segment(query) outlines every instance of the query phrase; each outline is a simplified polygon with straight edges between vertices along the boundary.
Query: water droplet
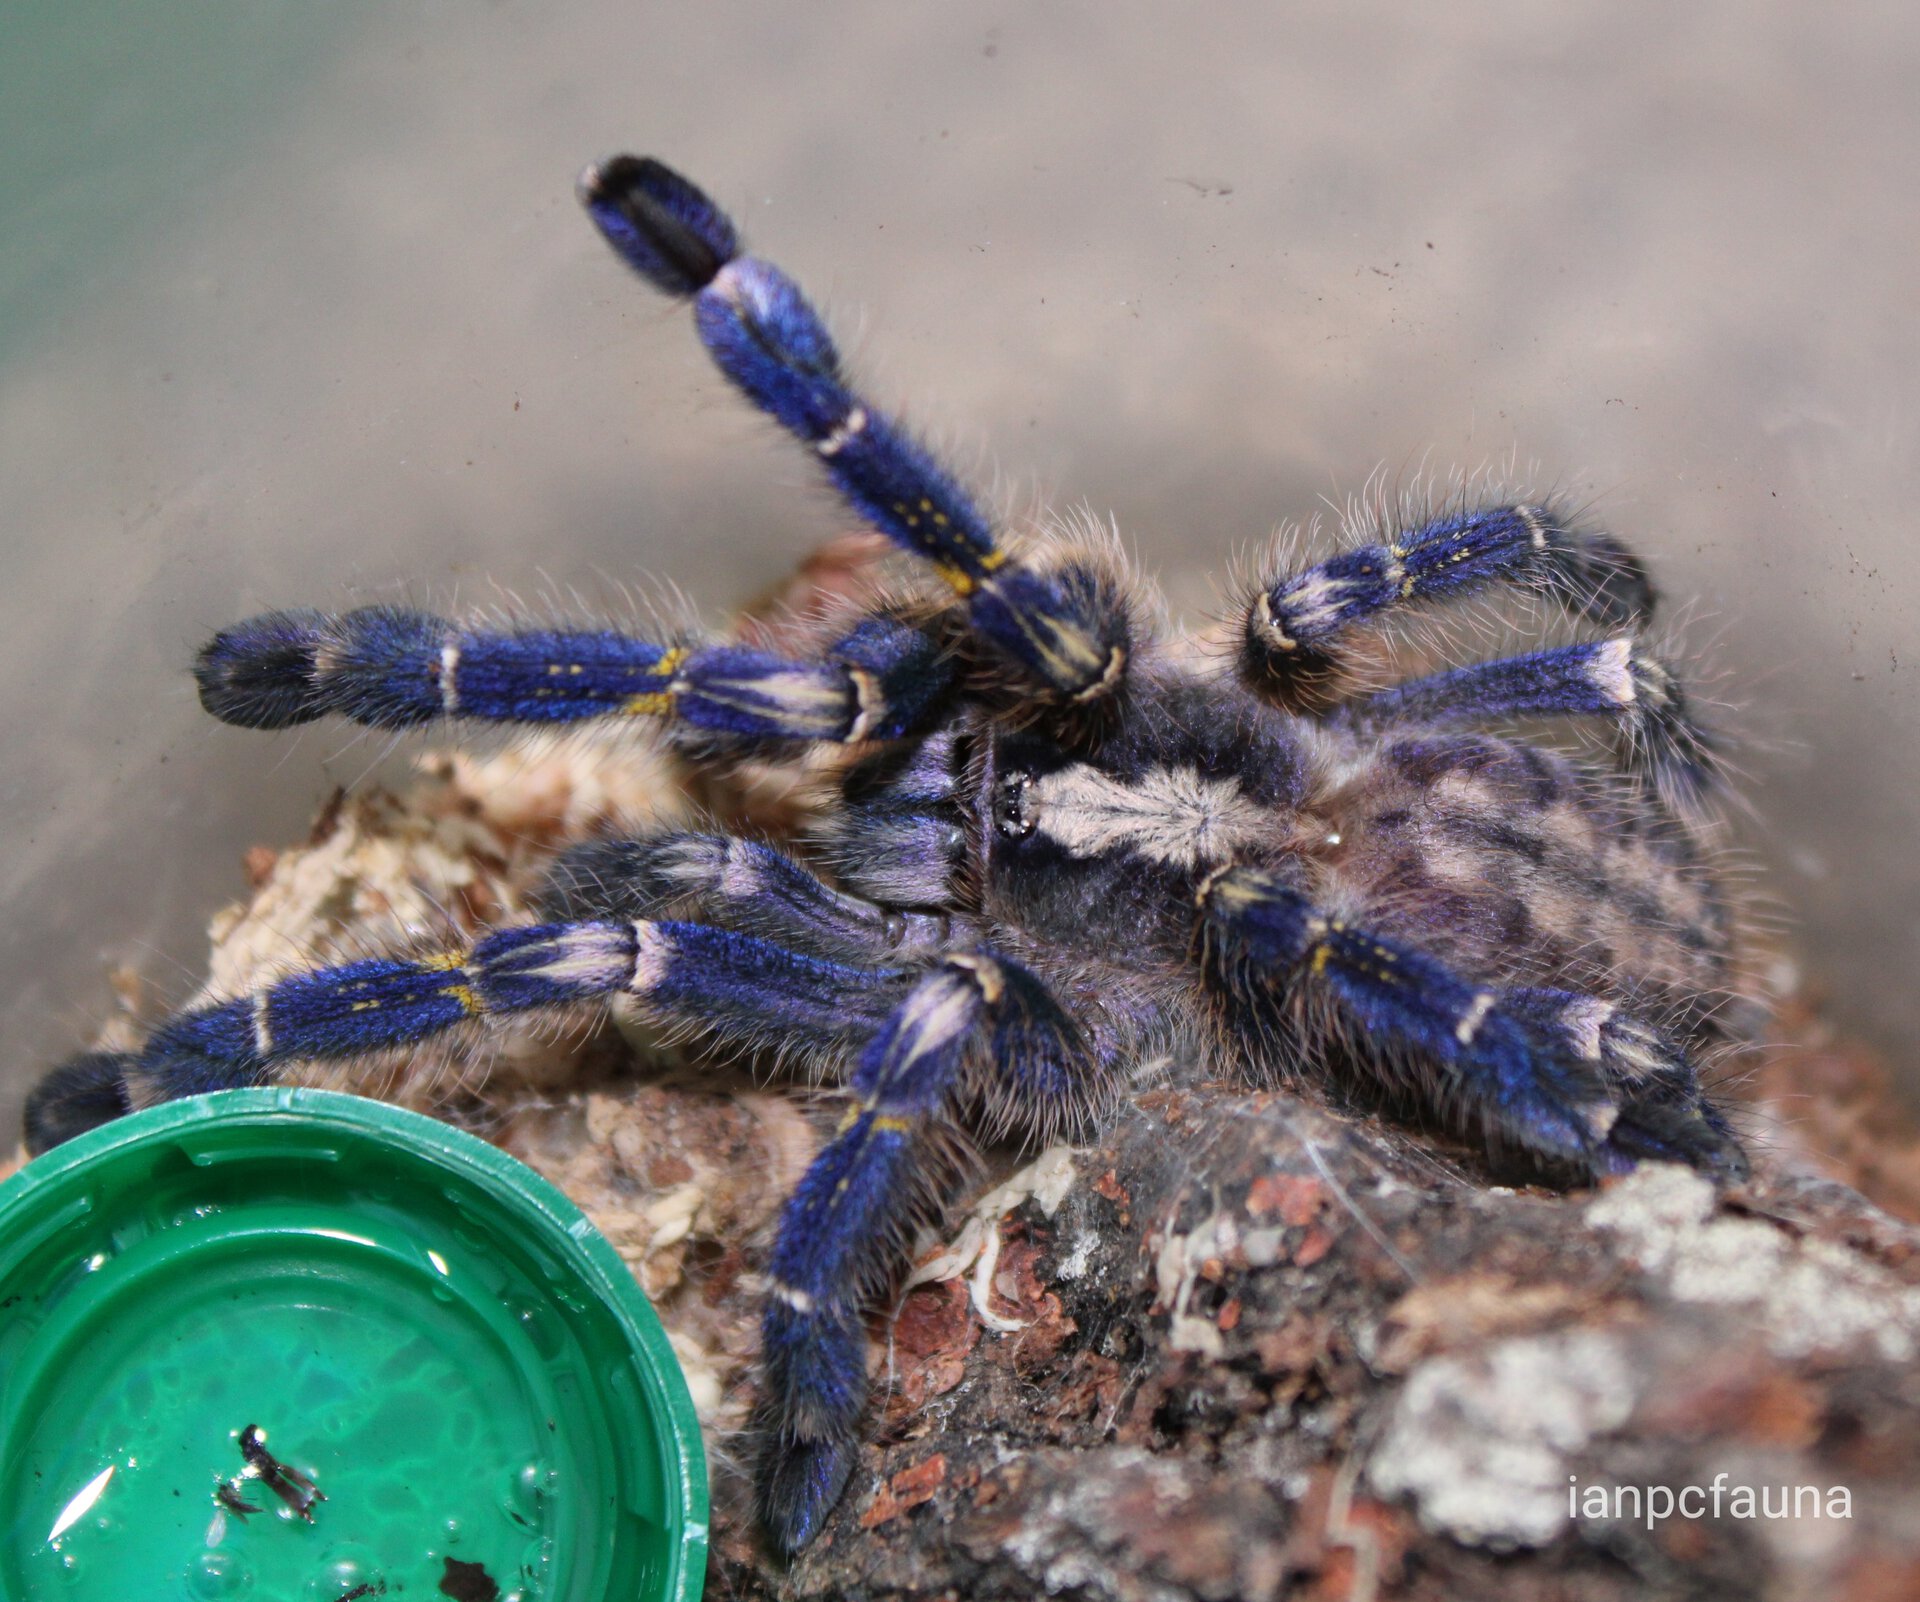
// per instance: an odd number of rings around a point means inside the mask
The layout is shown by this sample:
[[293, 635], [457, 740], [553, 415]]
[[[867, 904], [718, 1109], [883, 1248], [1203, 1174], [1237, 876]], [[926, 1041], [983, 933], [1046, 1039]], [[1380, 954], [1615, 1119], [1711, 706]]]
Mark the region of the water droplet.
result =
[[528, 1543], [522, 1550], [519, 1567], [519, 1575], [530, 1595], [541, 1595], [554, 1559], [555, 1544], [551, 1538], [542, 1538]]
[[520, 1524], [529, 1527], [542, 1521], [543, 1511], [542, 1502], [550, 1494], [557, 1479], [555, 1471], [544, 1463], [536, 1461], [525, 1464], [510, 1474], [505, 1503], [506, 1511]]
[[370, 1550], [357, 1544], [337, 1543], [328, 1548], [322, 1560], [321, 1571], [308, 1583], [306, 1595], [310, 1602], [331, 1602], [363, 1585], [372, 1584], [376, 1578], [374, 1556]]
[[235, 1602], [252, 1594], [254, 1581], [252, 1572], [233, 1551], [211, 1550], [202, 1553], [188, 1568], [186, 1577], [189, 1594], [201, 1602]]

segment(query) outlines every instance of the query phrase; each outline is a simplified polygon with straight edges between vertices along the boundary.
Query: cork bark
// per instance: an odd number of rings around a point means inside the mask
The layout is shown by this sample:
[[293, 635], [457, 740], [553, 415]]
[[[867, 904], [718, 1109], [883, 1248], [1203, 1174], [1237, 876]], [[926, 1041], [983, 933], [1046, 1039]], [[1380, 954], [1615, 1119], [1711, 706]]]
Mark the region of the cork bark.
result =
[[[1897, 1598], [1920, 1591], [1920, 1234], [1844, 1186], [1763, 1157], [1760, 1178], [1725, 1196], [1685, 1169], [1651, 1166], [1598, 1192], [1496, 1184], [1469, 1158], [1301, 1099], [1204, 1084], [1141, 1090], [1097, 1145], [1040, 1153], [925, 1246], [920, 1278], [874, 1326], [875, 1436], [828, 1531], [793, 1565], [773, 1563], [752, 1533], [735, 1435], [749, 1408], [757, 1268], [781, 1182], [808, 1144], [787, 1105], [656, 1086], [589, 1097], [582, 1143], [560, 1152], [551, 1105], [507, 1141], [549, 1168], [607, 1223], [655, 1208], [673, 1239], [640, 1250], [641, 1270], [696, 1363], [717, 1461], [713, 1596], [1192, 1599], [1275, 1598]], [[1697, 1488], [1701, 1510], [1720, 1475], [1722, 1517], [1647, 1519], [1650, 1487]], [[1763, 1516], [1799, 1486], [1798, 1517]], [[1740, 1487], [1755, 1494], [1755, 1517], [1735, 1516]], [[1640, 1487], [1640, 1515], [1611, 1488]]]

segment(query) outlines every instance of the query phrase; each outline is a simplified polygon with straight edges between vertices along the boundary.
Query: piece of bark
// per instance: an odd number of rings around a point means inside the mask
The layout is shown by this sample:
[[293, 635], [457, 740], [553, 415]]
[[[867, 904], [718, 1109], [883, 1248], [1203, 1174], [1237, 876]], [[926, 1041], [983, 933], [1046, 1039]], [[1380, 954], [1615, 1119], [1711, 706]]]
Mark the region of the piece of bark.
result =
[[[1690, 1171], [1653, 1165], [1596, 1193], [1500, 1187], [1371, 1122], [1339, 1118], [1298, 1098], [1204, 1085], [1137, 1096], [1098, 1146], [1075, 1154], [1066, 1194], [1030, 1200], [998, 1219], [993, 1272], [914, 1289], [896, 1323], [892, 1376], [879, 1434], [823, 1537], [786, 1570], [768, 1560], [744, 1523], [737, 1486], [720, 1486], [711, 1595], [1181, 1599], [1308, 1597], [1510, 1598], [1769, 1597], [1844, 1602], [1920, 1595], [1920, 1235], [1836, 1184], [1769, 1174], [1724, 1199]], [[1720, 1474], [1723, 1517], [1646, 1519], [1646, 1487], [1711, 1489]], [[1797, 1518], [1732, 1517], [1731, 1497], [1806, 1485]], [[1595, 1514], [1591, 1488], [1642, 1487], [1641, 1517]]]

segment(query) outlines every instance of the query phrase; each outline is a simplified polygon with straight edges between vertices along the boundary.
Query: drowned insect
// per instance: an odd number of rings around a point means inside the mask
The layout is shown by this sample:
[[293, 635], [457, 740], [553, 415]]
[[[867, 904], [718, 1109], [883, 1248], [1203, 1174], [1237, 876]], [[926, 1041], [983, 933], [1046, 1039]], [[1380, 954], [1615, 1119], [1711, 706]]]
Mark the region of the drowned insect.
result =
[[246, 1502], [241, 1489], [251, 1480], [258, 1480], [282, 1500], [288, 1509], [310, 1525], [313, 1521], [312, 1506], [328, 1499], [304, 1474], [276, 1458], [266, 1447], [266, 1433], [256, 1425], [248, 1424], [239, 1435], [238, 1446], [246, 1466], [236, 1476], [220, 1483], [214, 1494], [219, 1506], [243, 1518], [262, 1510], [259, 1505]]
[[[1605, 1177], [1652, 1158], [1738, 1178], [1746, 1158], [1698, 1073], [1738, 988], [1736, 910], [1710, 849], [1722, 761], [1678, 677], [1645, 640], [1655, 592], [1629, 549], [1548, 500], [1455, 504], [1312, 564], [1264, 573], [1238, 597], [1230, 652], [1210, 660], [1165, 627], [1156, 601], [1107, 541], [999, 528], [945, 467], [852, 383], [818, 314], [787, 275], [749, 253], [709, 197], [657, 161], [619, 156], [582, 176], [585, 209], [620, 257], [656, 290], [689, 302], [699, 336], [726, 378], [805, 447], [850, 507], [920, 563], [892, 592], [809, 619], [806, 649], [781, 653], [721, 637], [638, 638], [600, 627], [501, 629], [392, 606], [271, 612], [221, 631], [199, 653], [199, 695], [215, 718], [265, 730], [332, 716], [387, 730], [438, 722], [651, 724], [696, 774], [781, 761], [832, 773], [831, 793], [806, 829], [772, 840], [683, 831], [578, 842], [558, 856], [538, 898], [541, 919], [427, 956], [379, 956], [303, 972], [178, 1013], [134, 1052], [84, 1054], [46, 1077], [28, 1105], [35, 1149], [153, 1100], [270, 1081], [294, 1063], [395, 1050], [489, 1020], [618, 996], [647, 1018], [845, 1085], [846, 1115], [786, 1204], [768, 1264], [760, 1381], [758, 1513], [774, 1545], [792, 1552], [817, 1535], [854, 1470], [868, 1397], [867, 1317], [896, 1278], [907, 1239], [949, 1187], [951, 1153], [966, 1137], [1043, 1139], [1094, 1125], [1134, 1062], [1155, 1051], [1257, 1084], [1312, 1079], [1418, 1122], [1462, 1133], [1560, 1180]], [[1353, 664], [1414, 612], [1502, 594], [1526, 596], [1575, 623], [1579, 640], [1368, 690]], [[1582, 720], [1613, 737], [1612, 757], [1575, 756], [1496, 731], [1537, 719]], [[302, 1514], [317, 1492], [282, 1467], [269, 1483]]]

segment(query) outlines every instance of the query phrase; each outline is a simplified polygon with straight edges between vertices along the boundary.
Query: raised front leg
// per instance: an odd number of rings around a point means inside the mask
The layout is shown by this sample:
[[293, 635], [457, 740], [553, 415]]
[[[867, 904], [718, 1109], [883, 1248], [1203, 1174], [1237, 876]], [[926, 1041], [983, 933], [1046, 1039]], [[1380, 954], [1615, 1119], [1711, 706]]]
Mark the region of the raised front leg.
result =
[[1127, 670], [1133, 630], [1124, 597], [1110, 575], [1075, 561], [1048, 572], [1021, 562], [997, 539], [979, 507], [927, 450], [849, 384], [826, 326], [797, 285], [771, 264], [745, 254], [731, 223], [706, 195], [658, 161], [621, 155], [587, 171], [580, 180], [581, 199], [608, 242], [635, 271], [663, 293], [692, 298], [698, 332], [717, 365], [750, 400], [813, 450], [831, 480], [858, 513], [903, 548], [924, 558], [964, 603], [966, 617], [989, 658], [1031, 694], [1068, 705], [1097, 701], [1113, 693]]

